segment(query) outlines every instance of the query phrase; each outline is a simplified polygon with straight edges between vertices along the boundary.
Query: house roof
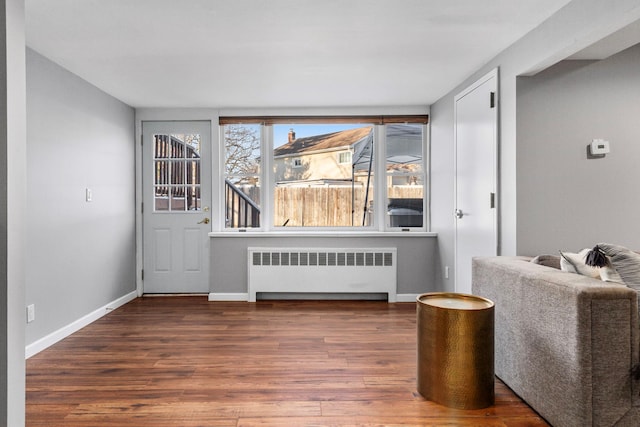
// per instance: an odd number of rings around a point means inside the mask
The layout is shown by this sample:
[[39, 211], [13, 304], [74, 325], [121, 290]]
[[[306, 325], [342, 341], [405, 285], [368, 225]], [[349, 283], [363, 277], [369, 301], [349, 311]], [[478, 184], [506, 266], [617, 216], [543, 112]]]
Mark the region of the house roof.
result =
[[295, 155], [322, 150], [345, 148], [350, 147], [369, 135], [372, 131], [372, 126], [359, 128], [302, 138], [298, 138], [279, 147], [274, 150], [274, 156]]

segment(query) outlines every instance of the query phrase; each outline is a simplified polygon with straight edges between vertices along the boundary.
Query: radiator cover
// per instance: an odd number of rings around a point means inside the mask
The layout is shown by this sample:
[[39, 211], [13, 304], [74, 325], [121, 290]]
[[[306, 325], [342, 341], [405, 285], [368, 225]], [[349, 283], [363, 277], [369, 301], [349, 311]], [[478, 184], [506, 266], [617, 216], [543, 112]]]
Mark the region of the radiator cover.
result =
[[387, 293], [389, 302], [396, 302], [397, 285], [396, 248], [284, 248], [248, 247], [248, 301], [255, 302], [257, 292], [282, 293]]

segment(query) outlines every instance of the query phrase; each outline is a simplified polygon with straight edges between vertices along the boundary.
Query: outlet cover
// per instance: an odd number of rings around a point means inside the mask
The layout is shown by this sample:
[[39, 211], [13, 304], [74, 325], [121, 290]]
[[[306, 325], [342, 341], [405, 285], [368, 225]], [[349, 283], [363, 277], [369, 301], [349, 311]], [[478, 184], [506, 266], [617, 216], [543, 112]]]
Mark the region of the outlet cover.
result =
[[31, 304], [27, 306], [27, 323], [33, 322], [35, 319], [35, 305], [33, 304]]

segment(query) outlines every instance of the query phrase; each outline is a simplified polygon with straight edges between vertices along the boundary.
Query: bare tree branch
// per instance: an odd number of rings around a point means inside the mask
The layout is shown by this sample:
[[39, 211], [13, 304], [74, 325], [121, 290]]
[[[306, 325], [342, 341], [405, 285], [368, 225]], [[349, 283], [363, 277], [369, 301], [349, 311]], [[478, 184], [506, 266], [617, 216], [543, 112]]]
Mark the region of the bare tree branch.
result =
[[227, 125], [224, 132], [225, 136], [225, 171], [228, 175], [239, 174], [255, 174], [259, 173], [260, 144], [260, 136], [258, 130], [249, 126], [237, 125]]

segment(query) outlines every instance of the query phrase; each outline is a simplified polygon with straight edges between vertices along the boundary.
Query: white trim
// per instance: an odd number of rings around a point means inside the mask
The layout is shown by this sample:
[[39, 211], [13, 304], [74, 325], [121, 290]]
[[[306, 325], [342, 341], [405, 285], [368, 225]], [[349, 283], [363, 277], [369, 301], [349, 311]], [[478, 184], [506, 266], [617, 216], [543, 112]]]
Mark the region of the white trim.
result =
[[373, 204], [380, 210], [375, 213], [380, 217], [385, 219], [380, 221], [380, 230], [399, 230], [409, 228], [407, 227], [392, 227], [385, 208], [389, 205], [387, 181], [390, 177], [398, 177], [421, 176], [423, 183], [423, 225], [420, 227], [409, 227], [415, 230], [420, 231], [430, 230], [430, 200], [431, 194], [430, 179], [431, 167], [429, 154], [430, 152], [430, 140], [429, 136], [430, 128], [429, 123], [421, 125], [422, 135], [422, 172], [400, 173], [393, 172], [389, 173], [387, 169], [387, 142], [386, 125], [379, 125], [379, 134], [377, 135], [381, 143], [378, 148], [378, 163], [379, 170], [384, 172], [382, 185], [375, 185], [380, 191], [378, 200], [384, 200], [384, 203]]
[[[388, 200], [386, 180], [387, 180], [386, 173], [387, 137], [384, 125], [376, 125], [374, 129], [374, 137], [378, 142], [378, 146], [374, 146], [374, 150], [378, 149], [378, 156], [374, 154], [375, 170], [383, 171], [382, 178], [376, 177], [378, 181], [374, 181], [374, 200], [384, 201], [381, 203], [374, 203], [374, 226], [378, 232], [384, 232], [388, 229], [387, 224], [387, 212]], [[424, 231], [423, 227], [412, 231]]]
[[[284, 159], [288, 158], [297, 157], [302, 157], [310, 155], [320, 154], [333, 153], [339, 154], [349, 152], [351, 145], [345, 145], [337, 147], [305, 151], [293, 153], [283, 154], [275, 156], [276, 155], [272, 156], [274, 160]], [[351, 164], [351, 159], [349, 162], [344, 162]], [[268, 125], [272, 127], [274, 125]], [[362, 140], [357, 141], [356, 143]]]
[[241, 301], [246, 302], [249, 297], [249, 293], [217, 293], [211, 292], [213, 293], [209, 293], [208, 301]]
[[[343, 150], [339, 150], [337, 153], [338, 159], [338, 164], [350, 164], [352, 163], [353, 153], [352, 151]], [[341, 161], [341, 159], [345, 154], [349, 154], [349, 158], [343, 161]]]
[[135, 182], [135, 208], [134, 206], [135, 216], [136, 264], [135, 270], [136, 280], [136, 288], [137, 296], [141, 297], [144, 291], [143, 276], [143, 270], [144, 266], [143, 259], [143, 242], [142, 201], [142, 142], [142, 122], [138, 116], [138, 111], [136, 111], [135, 128]]
[[[352, 147], [368, 139], [363, 137], [354, 144], [300, 153], [292, 153], [275, 156], [273, 140], [275, 124], [264, 124], [260, 126], [261, 148], [261, 156], [260, 179], [262, 183], [261, 187], [265, 190], [261, 195], [260, 212], [260, 226], [253, 229], [268, 232], [275, 231], [285, 227], [272, 224], [275, 216], [274, 194], [276, 183], [275, 161], [288, 158], [295, 160], [306, 155], [325, 153], [336, 153], [336, 164], [343, 166], [353, 161], [354, 152]], [[376, 230], [380, 231], [405, 229], [410, 227], [392, 227], [389, 223], [385, 210], [388, 198], [386, 182], [389, 175], [386, 168], [386, 130], [388, 125], [373, 125], [373, 136], [371, 141], [374, 151], [382, 154], [377, 155], [374, 166], [374, 171], [384, 171], [382, 183], [374, 184], [374, 199], [382, 200], [386, 202], [374, 204], [373, 225], [357, 227], [358, 229]], [[422, 132], [422, 172], [414, 173], [390, 174], [396, 176], [408, 176], [413, 175], [422, 177], [424, 188], [428, 190], [430, 165], [426, 163], [429, 159], [427, 154], [430, 149], [428, 135], [429, 126], [426, 124], [421, 126]], [[423, 225], [419, 227], [411, 227], [420, 231], [428, 230], [430, 217], [428, 199], [430, 192], [429, 190], [423, 198]], [[232, 227], [228, 228], [221, 222], [218, 229], [212, 230], [213, 232], [224, 231], [237, 231], [238, 229]], [[226, 208], [225, 203], [221, 195], [219, 211], [222, 218]], [[347, 162], [341, 162], [340, 157], [347, 152], [352, 159]], [[296, 227], [290, 226], [286, 229], [309, 229], [314, 230], [321, 227]], [[221, 172], [225, 169], [223, 163], [224, 155], [220, 155], [219, 164]], [[218, 184], [218, 188], [223, 188], [225, 175]], [[220, 146], [222, 151], [224, 143], [221, 142]], [[291, 165], [293, 169], [299, 166]]]
[[[273, 153], [274, 149], [273, 134], [273, 125], [262, 125], [260, 130], [261, 134], [261, 163], [260, 168], [262, 187], [260, 194], [260, 201], [261, 211], [259, 219], [262, 230], [268, 230], [273, 228], [272, 219], [274, 216], [274, 210], [273, 195], [275, 191], [275, 173]], [[221, 206], [226, 208], [224, 202]]]
[[[496, 67], [488, 72], [483, 76], [463, 90], [455, 96], [454, 101], [456, 102], [475, 90], [486, 82], [493, 78], [496, 78], [496, 86], [497, 88], [499, 83], [497, 79], [499, 75], [498, 72], [499, 69]], [[496, 93], [496, 105], [497, 107], [498, 98]]]
[[289, 237], [293, 238], [298, 237], [314, 237], [323, 238], [327, 237], [336, 238], [345, 237], [349, 238], [358, 237], [378, 237], [382, 238], [389, 237], [437, 237], [437, 232], [428, 232], [417, 230], [390, 232], [372, 231], [304, 231], [300, 230], [290, 231], [240, 231], [236, 228], [234, 231], [214, 232], [207, 233], [211, 238], [228, 237], [234, 238], [263, 237]]
[[77, 331], [102, 317], [125, 304], [137, 298], [137, 292], [133, 291], [113, 301], [69, 324], [61, 328], [25, 347], [25, 355], [27, 359], [42, 351], [72, 334]]

